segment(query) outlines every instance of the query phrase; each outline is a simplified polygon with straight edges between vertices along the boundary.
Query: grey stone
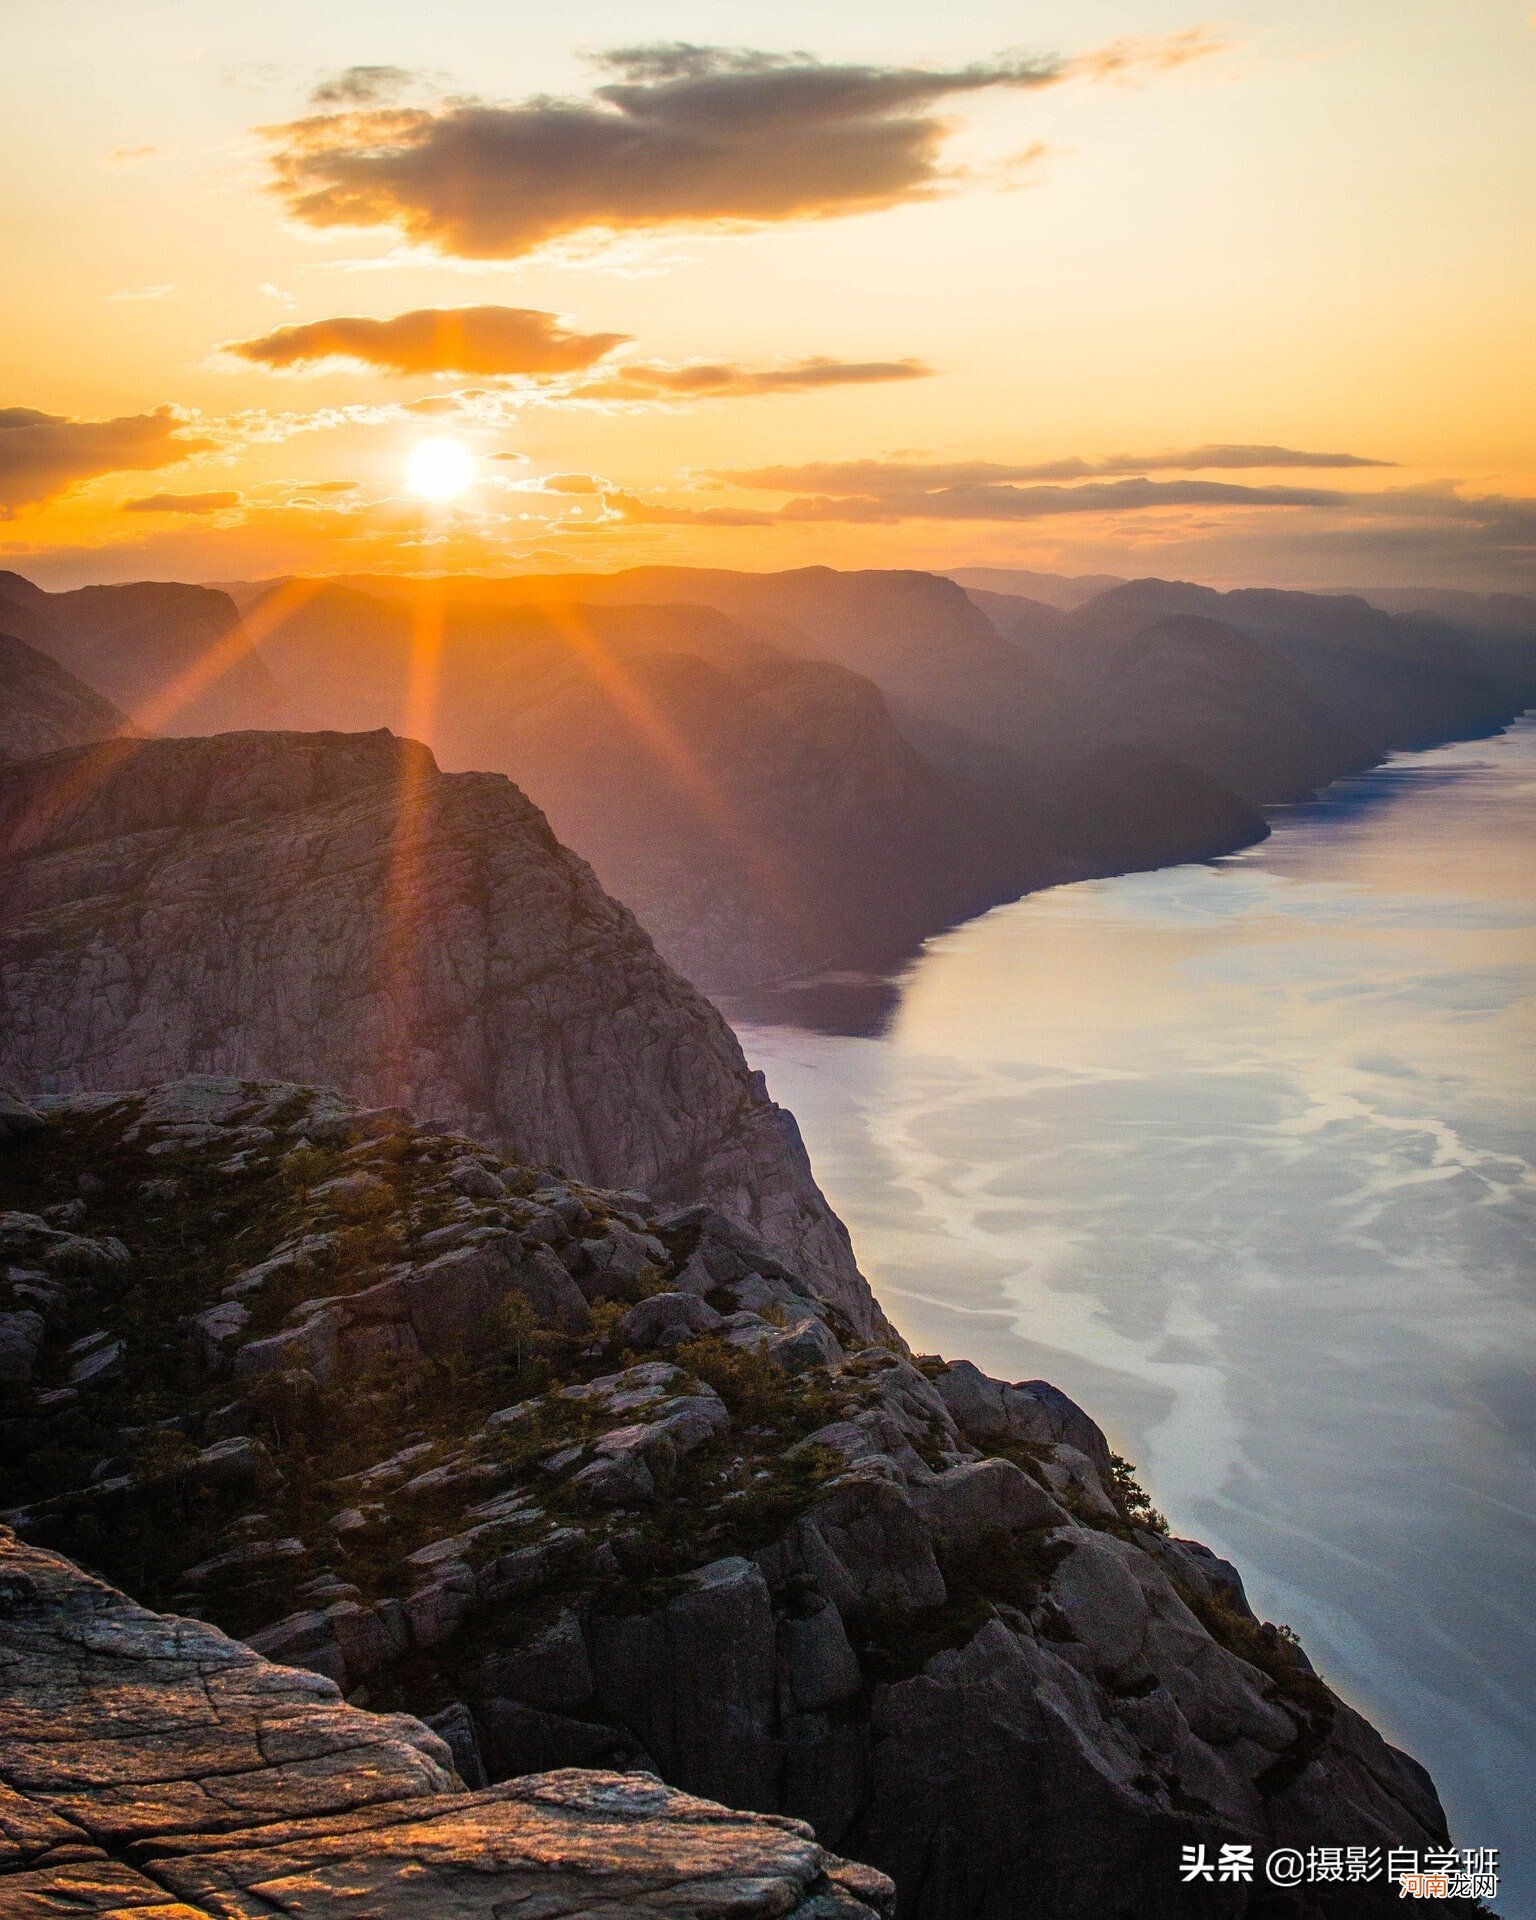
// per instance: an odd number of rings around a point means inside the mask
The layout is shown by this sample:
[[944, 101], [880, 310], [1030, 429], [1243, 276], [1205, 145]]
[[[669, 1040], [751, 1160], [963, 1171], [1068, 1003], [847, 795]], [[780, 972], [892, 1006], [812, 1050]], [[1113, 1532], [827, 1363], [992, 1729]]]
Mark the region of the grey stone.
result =
[[637, 1348], [659, 1347], [666, 1350], [697, 1334], [714, 1330], [721, 1325], [721, 1316], [702, 1299], [690, 1293], [678, 1291], [652, 1295], [629, 1310], [620, 1323], [620, 1332]]
[[25, 1309], [18, 1312], [0, 1313], [0, 1381], [24, 1385], [30, 1381], [46, 1330], [46, 1324], [41, 1314]]
[[472, 1714], [465, 1702], [457, 1701], [425, 1718], [423, 1723], [442, 1739], [452, 1755], [455, 1770], [466, 1785], [473, 1789], [484, 1789], [489, 1783]]
[[963, 1552], [977, 1546], [989, 1532], [1014, 1532], [1067, 1525], [1070, 1517], [1057, 1502], [1013, 1462], [994, 1457], [955, 1466], [912, 1490], [912, 1500], [949, 1552]]

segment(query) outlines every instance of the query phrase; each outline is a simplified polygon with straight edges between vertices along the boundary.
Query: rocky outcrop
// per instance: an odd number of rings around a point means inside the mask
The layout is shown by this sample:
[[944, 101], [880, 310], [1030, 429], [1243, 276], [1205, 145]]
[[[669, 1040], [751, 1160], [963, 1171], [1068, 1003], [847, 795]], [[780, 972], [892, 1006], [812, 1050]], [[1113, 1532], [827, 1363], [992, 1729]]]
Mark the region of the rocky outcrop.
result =
[[796, 1259], [865, 1333], [885, 1329], [840, 1226], [815, 1185], [793, 1118], [774, 1105], [717, 1011], [666, 965], [628, 911], [604, 894], [588, 867], [556, 842], [540, 812], [500, 775], [441, 775], [425, 747], [380, 735], [259, 735], [122, 743], [0, 771], [0, 1080], [42, 1090], [125, 1087], [191, 1071], [301, 1078], [462, 1126], [520, 1156], [613, 1186], [638, 1186], [674, 1202], [709, 1201]]
[[77, 747], [112, 738], [127, 730], [127, 720], [115, 707], [60, 667], [50, 656], [0, 630], [0, 763], [33, 758], [61, 749]]
[[[820, 1843], [893, 1875], [911, 1920], [975, 1914], [1056, 1920], [1191, 1912], [1176, 1870], [1181, 1845], [1426, 1846], [1444, 1842], [1445, 1824], [1429, 1778], [1325, 1686], [1288, 1632], [1253, 1617], [1236, 1570], [1166, 1528], [1089, 1417], [1057, 1390], [865, 1344], [806, 1274], [719, 1214], [596, 1189], [484, 1151], [470, 1139], [294, 1087], [194, 1081], [127, 1097], [46, 1095], [0, 1162], [0, 1256], [25, 1362], [1, 1388], [0, 1500], [25, 1540], [85, 1559], [143, 1599], [216, 1622], [285, 1667], [305, 1667], [361, 1705], [429, 1715], [464, 1777], [508, 1781], [569, 1767], [650, 1770], [683, 1792], [810, 1823]], [[1398, 1910], [1395, 1888], [1312, 1885], [1265, 1912], [1340, 1917]], [[1249, 1912], [1236, 1889], [1202, 1890], [1200, 1912]]]
[[739, 1813], [669, 1789], [652, 1775], [562, 1771], [469, 1793], [443, 1740], [406, 1715], [377, 1716], [343, 1704], [335, 1685], [311, 1673], [274, 1666], [206, 1624], [151, 1613], [56, 1556], [29, 1548], [0, 1528], [0, 1911], [16, 1920], [78, 1912], [186, 1920], [250, 1920], [280, 1912], [336, 1920], [366, 1912], [377, 1920], [495, 1919], [512, 1911], [547, 1916], [740, 1916], [742, 1920], [869, 1920], [889, 1911], [891, 1887], [879, 1874], [827, 1854], [800, 1823]]

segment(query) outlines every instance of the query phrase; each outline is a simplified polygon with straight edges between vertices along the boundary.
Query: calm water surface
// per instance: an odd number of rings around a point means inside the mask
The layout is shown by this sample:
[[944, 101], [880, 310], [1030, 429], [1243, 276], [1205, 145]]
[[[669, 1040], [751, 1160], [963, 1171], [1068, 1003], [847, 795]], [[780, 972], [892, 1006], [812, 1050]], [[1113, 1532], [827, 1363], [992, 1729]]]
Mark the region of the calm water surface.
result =
[[1504, 1848], [1504, 1915], [1536, 1917], [1536, 807], [1536, 721], [1498, 738], [1405, 757], [1279, 814], [1266, 845], [1218, 863], [1064, 887], [1017, 902], [931, 943], [907, 977], [891, 1031], [871, 1041], [750, 1026], [743, 1044], [802, 1123], [815, 1165], [884, 1303], [917, 1349], [968, 1357], [1006, 1378], [1046, 1376], [1082, 1401], [1132, 1459], [1172, 1522], [1238, 1562], [1259, 1612], [1295, 1626], [1324, 1675], [1434, 1771], [1460, 1843]]

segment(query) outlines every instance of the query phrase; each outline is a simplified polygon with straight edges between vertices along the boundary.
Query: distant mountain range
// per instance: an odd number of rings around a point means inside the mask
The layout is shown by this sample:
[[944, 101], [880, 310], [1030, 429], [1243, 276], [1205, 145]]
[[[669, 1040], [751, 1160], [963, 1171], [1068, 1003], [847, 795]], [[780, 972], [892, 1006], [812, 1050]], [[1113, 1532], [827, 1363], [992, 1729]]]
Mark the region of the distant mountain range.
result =
[[[639, 917], [672, 963], [714, 995], [793, 1014], [803, 993], [848, 990], [847, 1020], [868, 1021], [885, 977], [935, 931], [1045, 883], [1223, 854], [1265, 835], [1264, 811], [1400, 749], [1494, 730], [1536, 698], [1536, 603], [1513, 596], [1425, 595], [1390, 609], [1364, 599], [1150, 580], [1112, 582], [1003, 570], [746, 573], [651, 566], [622, 572], [419, 581], [388, 575], [238, 584], [227, 590], [152, 583], [47, 594], [15, 575], [0, 575], [0, 626], [154, 733], [192, 734], [231, 728], [388, 729], [426, 742], [446, 770], [506, 772]], [[58, 734], [63, 745], [109, 729], [100, 714]]]

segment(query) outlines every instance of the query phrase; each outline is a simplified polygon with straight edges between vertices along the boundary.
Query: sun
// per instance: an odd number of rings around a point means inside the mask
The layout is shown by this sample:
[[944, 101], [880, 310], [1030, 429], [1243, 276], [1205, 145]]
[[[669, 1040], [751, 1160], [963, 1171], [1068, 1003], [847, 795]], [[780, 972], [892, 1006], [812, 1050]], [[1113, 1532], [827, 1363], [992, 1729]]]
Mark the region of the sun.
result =
[[476, 478], [477, 462], [473, 454], [457, 440], [443, 436], [422, 441], [411, 451], [406, 464], [406, 486], [410, 492], [435, 503], [446, 503], [460, 497]]

